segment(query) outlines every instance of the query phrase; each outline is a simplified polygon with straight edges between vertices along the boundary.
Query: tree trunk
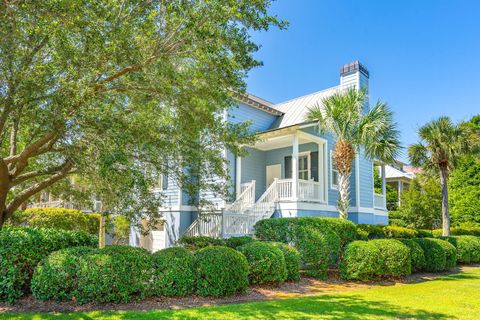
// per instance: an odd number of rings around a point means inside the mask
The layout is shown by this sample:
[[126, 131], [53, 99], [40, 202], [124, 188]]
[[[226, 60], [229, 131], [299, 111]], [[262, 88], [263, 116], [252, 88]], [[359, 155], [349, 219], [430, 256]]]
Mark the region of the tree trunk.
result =
[[1, 230], [7, 218], [7, 196], [9, 189], [10, 179], [8, 171], [8, 168], [3, 159], [0, 159], [0, 230]]
[[442, 219], [443, 223], [442, 228], [442, 235], [445, 236], [450, 236], [450, 217], [449, 213], [448, 194], [448, 169], [445, 167], [441, 167], [440, 170], [440, 178], [442, 197]]
[[338, 140], [335, 145], [332, 157], [339, 174], [339, 197], [337, 203], [337, 208], [339, 212], [339, 217], [343, 219], [348, 219], [349, 203], [350, 177], [351, 175], [352, 163], [355, 157], [355, 150], [353, 146], [348, 141], [344, 140]]
[[341, 173], [339, 173], [339, 198], [337, 202], [337, 208], [339, 211], [339, 217], [343, 219], [348, 219], [349, 204], [349, 200], [350, 178], [350, 173], [346, 175]]

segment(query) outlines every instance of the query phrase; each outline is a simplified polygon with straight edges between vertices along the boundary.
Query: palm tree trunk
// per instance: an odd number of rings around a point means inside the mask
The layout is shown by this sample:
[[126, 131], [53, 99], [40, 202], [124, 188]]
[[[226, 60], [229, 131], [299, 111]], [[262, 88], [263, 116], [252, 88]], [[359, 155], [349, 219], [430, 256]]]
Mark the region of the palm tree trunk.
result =
[[346, 174], [339, 173], [339, 198], [337, 202], [337, 208], [339, 211], [339, 217], [343, 219], [348, 219], [349, 204], [349, 200], [350, 178], [350, 173]]
[[440, 171], [440, 178], [442, 197], [442, 218], [443, 224], [442, 229], [442, 235], [445, 236], [450, 236], [450, 217], [449, 213], [448, 194], [448, 175], [447, 168], [441, 166]]

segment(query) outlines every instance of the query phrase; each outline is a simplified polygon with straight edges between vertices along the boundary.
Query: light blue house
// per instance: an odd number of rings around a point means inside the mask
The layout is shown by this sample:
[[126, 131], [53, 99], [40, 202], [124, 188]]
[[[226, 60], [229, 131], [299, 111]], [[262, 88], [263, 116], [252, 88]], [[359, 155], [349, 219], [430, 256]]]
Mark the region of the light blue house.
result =
[[[195, 207], [188, 205], [188, 198], [173, 180], [169, 179], [162, 188], [167, 197], [167, 202], [160, 210], [165, 218], [165, 224], [152, 232], [149, 237], [141, 237], [132, 229], [131, 244], [155, 250], [172, 245], [182, 235], [238, 236], [252, 233], [252, 228], [257, 221], [274, 217], [294, 217], [311, 216], [338, 217], [336, 206], [338, 195], [338, 175], [332, 160], [332, 151], [335, 142], [332, 136], [319, 134], [317, 123], [306, 121], [307, 111], [333, 93], [349, 87], [368, 88], [369, 80], [369, 73], [363, 65], [356, 61], [341, 68], [339, 85], [277, 104], [273, 104], [260, 98], [250, 95], [241, 98], [237, 107], [230, 109], [225, 115], [231, 123], [252, 121], [251, 130], [258, 135], [258, 142], [247, 147], [248, 155], [244, 157], [236, 157], [226, 150], [225, 156], [228, 160], [231, 181], [235, 182], [233, 188], [237, 199], [232, 203], [208, 193], [200, 195], [210, 200], [218, 207], [218, 212], [198, 215]], [[388, 224], [388, 214], [386, 209], [384, 167], [380, 165], [383, 185], [383, 194], [374, 194], [373, 170], [377, 164], [363, 157], [361, 151], [354, 164], [351, 180], [349, 219], [356, 223], [371, 224]]]

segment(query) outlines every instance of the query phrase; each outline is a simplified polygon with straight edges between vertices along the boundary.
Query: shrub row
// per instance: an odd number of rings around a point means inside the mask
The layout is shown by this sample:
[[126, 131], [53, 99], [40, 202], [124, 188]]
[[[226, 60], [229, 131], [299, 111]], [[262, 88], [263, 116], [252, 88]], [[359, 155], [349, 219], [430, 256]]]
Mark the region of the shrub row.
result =
[[418, 230], [399, 226], [393, 225], [386, 226], [376, 225], [359, 224], [357, 226], [358, 238], [362, 240], [373, 239], [393, 238], [396, 239], [407, 239], [429, 237], [433, 237], [432, 231], [419, 229]]
[[32, 283], [33, 296], [42, 300], [75, 300], [79, 303], [94, 302], [125, 302], [140, 299], [146, 296], [183, 296], [195, 293], [201, 296], [224, 296], [244, 291], [249, 284], [279, 283], [289, 279], [295, 280], [299, 278], [299, 252], [286, 244], [259, 242], [253, 240], [236, 250], [223, 246], [207, 246], [194, 252], [181, 247], [168, 248], [152, 254], [143, 249], [124, 246], [112, 246], [101, 249], [93, 249], [84, 247], [64, 249], [53, 253], [39, 264], [34, 273]]
[[[480, 227], [470, 226], [459, 226], [457, 227], [451, 227], [450, 230], [450, 235], [453, 236], [468, 235], [480, 237]], [[433, 230], [433, 235], [436, 236], [442, 236], [442, 230], [440, 229], [435, 229], [437, 230]]]
[[8, 227], [4, 228], [0, 232], [0, 300], [3, 301], [13, 302], [24, 294], [29, 292], [31, 278], [34, 270], [39, 261], [53, 252], [60, 249], [77, 246], [86, 246], [95, 247], [98, 242], [97, 237], [83, 232], [47, 229]]
[[99, 231], [100, 214], [87, 214], [78, 210], [59, 208], [30, 208], [23, 211], [18, 211], [14, 213], [9, 223], [15, 226], [24, 226], [42, 228], [47, 228], [86, 232], [95, 235], [97, 235]]
[[[362, 280], [362, 281], [385, 277], [394, 277], [405, 276], [415, 271], [424, 271], [435, 272], [449, 270], [456, 266], [457, 259], [457, 255], [464, 257], [472, 257], [473, 252], [480, 253], [480, 247], [475, 247], [477, 251], [472, 247], [477, 243], [472, 239], [456, 239], [457, 249], [449, 241], [433, 238], [417, 238], [413, 239], [381, 239], [365, 241], [355, 241], [349, 244], [345, 251], [344, 258], [341, 262], [340, 267], [340, 271], [342, 278], [352, 280]], [[463, 250], [458, 250], [461, 246]]]
[[206, 247], [213, 246], [226, 246], [235, 249], [241, 246], [254, 241], [251, 237], [247, 236], [233, 237], [225, 239], [219, 239], [206, 236], [197, 236], [193, 237], [187, 236], [183, 236], [179, 239], [178, 244], [183, 247], [189, 250], [198, 250]]

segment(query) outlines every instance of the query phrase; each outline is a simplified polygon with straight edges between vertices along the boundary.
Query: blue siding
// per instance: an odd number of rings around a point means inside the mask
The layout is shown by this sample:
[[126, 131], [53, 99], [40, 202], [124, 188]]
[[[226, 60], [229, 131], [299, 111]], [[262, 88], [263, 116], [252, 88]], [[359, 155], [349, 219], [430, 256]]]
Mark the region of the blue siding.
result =
[[359, 159], [360, 171], [360, 206], [366, 208], [373, 208], [373, 195], [374, 191], [373, 174], [373, 166], [372, 161], [365, 158], [363, 150], [361, 150]]
[[168, 186], [166, 190], [162, 190], [163, 195], [165, 196], [164, 198], [163, 207], [167, 207], [178, 206], [180, 201], [179, 196], [179, 187], [178, 183], [174, 177], [170, 176], [168, 176]]
[[256, 132], [268, 130], [270, 128], [277, 118], [277, 117], [264, 111], [254, 108], [242, 103], [240, 103], [238, 107], [234, 107], [228, 110], [228, 121], [235, 124], [242, 123], [247, 121], [251, 121], [250, 132]]
[[241, 182], [244, 183], [254, 180], [256, 181], [256, 200], [262, 195], [265, 190], [266, 179], [265, 158], [265, 152], [255, 149], [251, 148], [247, 148], [248, 155], [241, 160]]
[[173, 246], [180, 237], [191, 224], [195, 217], [196, 213], [188, 211], [172, 211], [168, 212], [164, 212], [163, 216], [165, 220], [166, 242], [166, 247]]

